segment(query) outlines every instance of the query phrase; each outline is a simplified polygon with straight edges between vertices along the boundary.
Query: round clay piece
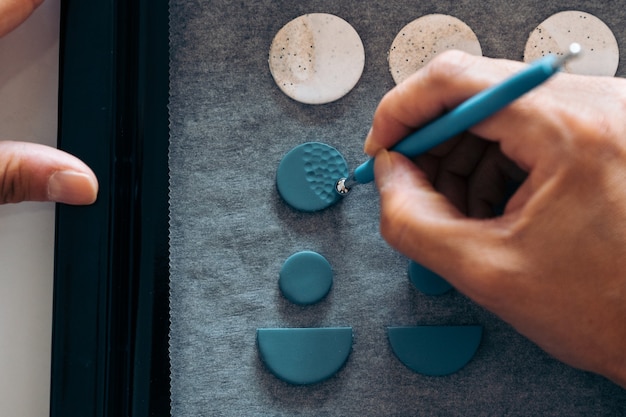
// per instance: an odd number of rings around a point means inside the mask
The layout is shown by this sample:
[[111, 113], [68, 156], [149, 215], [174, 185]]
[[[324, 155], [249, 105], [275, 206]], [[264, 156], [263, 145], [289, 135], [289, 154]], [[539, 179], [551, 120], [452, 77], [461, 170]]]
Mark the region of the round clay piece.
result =
[[617, 41], [611, 29], [597, 17], [588, 13], [577, 11], [564, 11], [553, 15], [544, 21], [531, 32], [524, 51], [524, 62], [530, 62], [550, 54], [561, 55], [569, 50], [570, 43], [579, 43], [582, 47], [582, 52], [578, 57], [567, 62], [564, 66], [563, 71], [582, 75], [591, 75], [614, 76], [617, 70], [619, 59], [619, 51]]
[[327, 260], [321, 255], [315, 252], [309, 251], [302, 251], [291, 256], [284, 262], [279, 275], [279, 286], [284, 296], [290, 301], [296, 304], [303, 305], [308, 305], [316, 303], [322, 300], [327, 294], [332, 286], [333, 274], [331, 266]]
[[400, 83], [425, 65], [437, 55], [447, 50], [455, 49], [464, 51], [474, 55], [482, 55], [481, 46], [476, 36], [470, 27], [456, 17], [440, 14], [432, 14], [418, 18], [404, 27], [395, 38], [389, 52], [389, 66], [391, 74], [396, 84]]
[[281, 161], [277, 170], [276, 180], [278, 192], [287, 204], [300, 211], [311, 212], [322, 210], [336, 203], [343, 198], [335, 190], [337, 181], [348, 176], [348, 166], [344, 158], [334, 147], [318, 142], [309, 142], [297, 146], [286, 154]]
[[443, 295], [452, 289], [452, 286], [445, 280], [437, 274], [417, 263], [413, 261], [409, 262], [408, 272], [409, 278], [412, 284], [419, 290], [425, 294], [434, 296]]
[[269, 55], [269, 65], [271, 73], [278, 87], [288, 96], [297, 101], [308, 104], [323, 104], [335, 101], [347, 94], [356, 85], [362, 74], [365, 61], [365, 56], [363, 44], [358, 34], [352, 26], [344, 20], [331, 14], [315, 13], [301, 16], [287, 23], [275, 36], [271, 45]]

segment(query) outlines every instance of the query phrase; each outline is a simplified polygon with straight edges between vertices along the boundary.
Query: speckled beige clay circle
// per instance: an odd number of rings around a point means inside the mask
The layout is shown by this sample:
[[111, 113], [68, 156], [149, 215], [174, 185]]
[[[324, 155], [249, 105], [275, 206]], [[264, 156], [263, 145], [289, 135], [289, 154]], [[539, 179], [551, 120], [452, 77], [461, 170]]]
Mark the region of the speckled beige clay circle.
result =
[[389, 52], [389, 67], [394, 81], [398, 84], [424, 66], [435, 56], [447, 50], [455, 49], [464, 51], [474, 55], [482, 55], [480, 44], [472, 29], [456, 17], [440, 14], [432, 14], [418, 18], [404, 27], [395, 38]]
[[344, 20], [331, 14], [316, 13], [301, 16], [287, 23], [276, 35], [271, 46], [269, 56], [269, 67], [275, 82], [284, 93], [293, 99], [308, 104], [322, 104], [332, 102], [344, 96], [356, 85], [363, 71], [365, 59], [364, 47], [358, 34], [352, 26]]
[[598, 18], [588, 13], [577, 11], [564, 11], [551, 16], [534, 29], [531, 33], [527, 42], [524, 53], [524, 62], [531, 62], [543, 56], [550, 54], [563, 54], [574, 41], [582, 46], [582, 52], [580, 56], [566, 63], [563, 69], [566, 72], [585, 75], [595, 75], [614, 76], [617, 70], [619, 59], [619, 51], [617, 41], [611, 29]]

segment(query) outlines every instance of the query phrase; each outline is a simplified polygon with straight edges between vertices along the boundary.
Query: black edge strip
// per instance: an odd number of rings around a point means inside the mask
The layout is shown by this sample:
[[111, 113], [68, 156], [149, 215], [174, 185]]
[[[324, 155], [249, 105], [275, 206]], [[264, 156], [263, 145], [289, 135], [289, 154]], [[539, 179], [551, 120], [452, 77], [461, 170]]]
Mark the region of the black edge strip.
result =
[[92, 167], [100, 182], [99, 200], [91, 207], [58, 206], [56, 241], [50, 415], [55, 416], [152, 416], [169, 415], [168, 306], [168, 190], [167, 150], [168, 144], [168, 2], [163, 0], [95, 0], [88, 2], [66, 0], [62, 2], [59, 124], [59, 147], [81, 158]]

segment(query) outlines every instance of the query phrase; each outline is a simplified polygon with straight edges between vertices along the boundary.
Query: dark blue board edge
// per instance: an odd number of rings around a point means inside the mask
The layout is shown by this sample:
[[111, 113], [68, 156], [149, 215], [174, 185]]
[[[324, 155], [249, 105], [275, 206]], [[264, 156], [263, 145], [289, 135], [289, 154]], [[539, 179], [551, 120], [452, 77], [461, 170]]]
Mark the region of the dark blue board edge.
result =
[[61, 19], [58, 146], [84, 160], [96, 172], [100, 185], [98, 201], [91, 207], [57, 206], [56, 223], [50, 416], [169, 416], [169, 360], [167, 342], [169, 330], [168, 267], [168, 92], [168, 2], [164, 0], [62, 0]]

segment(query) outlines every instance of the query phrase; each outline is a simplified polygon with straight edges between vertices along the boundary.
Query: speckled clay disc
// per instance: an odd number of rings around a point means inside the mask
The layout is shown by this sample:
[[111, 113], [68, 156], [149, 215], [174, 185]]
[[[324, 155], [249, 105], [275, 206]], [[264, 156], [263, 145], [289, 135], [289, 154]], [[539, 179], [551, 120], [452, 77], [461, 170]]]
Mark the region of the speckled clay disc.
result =
[[616, 39], [610, 28], [598, 18], [588, 13], [577, 11], [564, 11], [551, 16], [534, 29], [531, 33], [527, 42], [524, 53], [524, 62], [531, 62], [543, 56], [550, 54], [561, 54], [568, 50], [570, 44], [574, 42], [579, 43], [582, 47], [582, 55], [566, 63], [563, 69], [566, 72], [587, 75], [595, 75], [614, 76], [617, 70], [619, 59], [619, 51]]
[[480, 44], [472, 29], [460, 20], [452, 16], [439, 14], [432, 14], [418, 18], [404, 27], [393, 41], [389, 54], [389, 67], [394, 81], [398, 84], [425, 65], [436, 55], [447, 50], [454, 49], [461, 50], [476, 55], [482, 55]]
[[286, 24], [276, 35], [271, 46], [269, 56], [269, 67], [276, 83], [283, 92], [293, 99], [308, 104], [322, 104], [334, 101], [344, 96], [356, 85], [363, 71], [365, 59], [364, 47], [358, 34], [352, 26], [341, 18], [328, 14], [316, 13], [301, 16]]
[[322, 210], [343, 199], [335, 190], [336, 182], [340, 179], [348, 176], [348, 167], [344, 158], [334, 147], [318, 142], [309, 142], [297, 146], [284, 156], [278, 167], [276, 180], [278, 192], [287, 204], [298, 210], [309, 212]]

